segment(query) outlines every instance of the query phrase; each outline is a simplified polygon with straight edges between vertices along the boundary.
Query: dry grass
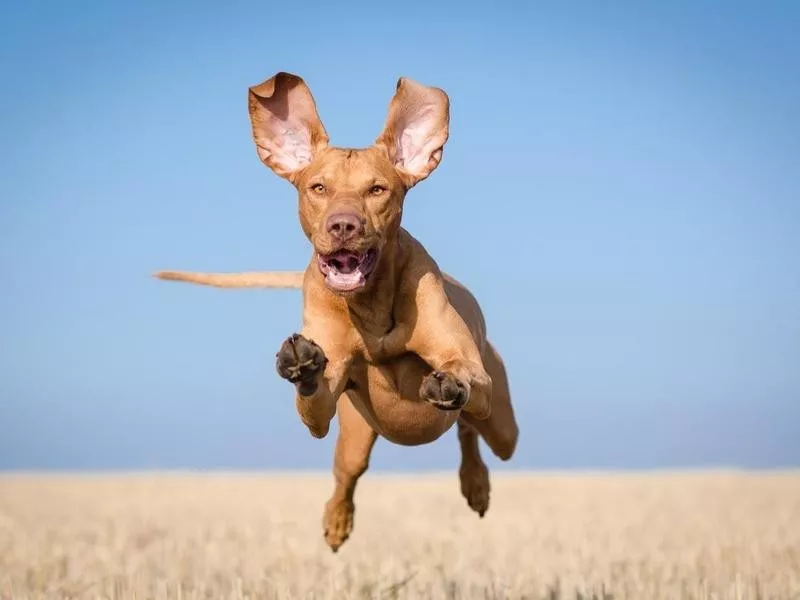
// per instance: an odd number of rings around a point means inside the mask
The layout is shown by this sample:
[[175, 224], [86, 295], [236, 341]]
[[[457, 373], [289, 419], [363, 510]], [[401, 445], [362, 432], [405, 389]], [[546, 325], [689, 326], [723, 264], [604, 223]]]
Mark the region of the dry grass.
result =
[[697, 473], [686, 475], [494, 475], [492, 507], [483, 521], [469, 511], [459, 494], [456, 476], [391, 477], [367, 474], [358, 492], [355, 534], [335, 556], [321, 540], [321, 511], [331, 487], [330, 476], [224, 475], [152, 475], [85, 477], [0, 477], [0, 598], [26, 598], [545, 598], [606, 597], [648, 600], [662, 598], [800, 598], [800, 474]]

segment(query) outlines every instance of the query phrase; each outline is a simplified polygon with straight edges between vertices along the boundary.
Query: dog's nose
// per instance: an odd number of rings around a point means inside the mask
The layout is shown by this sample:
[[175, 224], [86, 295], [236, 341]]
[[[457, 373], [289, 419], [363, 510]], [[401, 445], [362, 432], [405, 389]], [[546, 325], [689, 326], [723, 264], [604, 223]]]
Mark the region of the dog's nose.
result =
[[348, 240], [364, 231], [364, 225], [362, 220], [358, 214], [351, 212], [344, 212], [331, 215], [327, 220], [327, 230], [330, 235], [341, 242]]

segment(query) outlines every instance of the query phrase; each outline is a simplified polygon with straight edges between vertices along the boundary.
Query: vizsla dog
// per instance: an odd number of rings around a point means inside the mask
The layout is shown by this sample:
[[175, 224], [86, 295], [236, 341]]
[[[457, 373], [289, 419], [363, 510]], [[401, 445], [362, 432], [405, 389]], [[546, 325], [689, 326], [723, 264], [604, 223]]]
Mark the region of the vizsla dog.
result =
[[249, 90], [249, 113], [259, 158], [277, 174], [292, 183], [299, 194], [299, 223], [313, 246], [312, 260], [304, 272], [216, 274], [173, 271], [157, 273], [159, 278], [224, 287], [295, 287], [303, 289], [303, 329], [284, 341], [277, 355], [277, 372], [296, 387], [296, 410], [313, 436], [324, 438], [336, 413], [340, 424], [334, 460], [335, 489], [325, 508], [323, 521], [325, 540], [335, 552], [348, 537], [353, 527], [355, 486], [368, 466], [371, 450], [378, 435], [403, 446], [432, 443], [456, 423], [461, 450], [460, 485], [469, 506], [482, 517], [489, 505], [489, 473], [479, 451], [479, 434], [498, 457], [507, 461], [515, 450], [518, 434], [503, 361], [487, 339], [485, 322], [477, 301], [466, 288], [442, 272], [421, 244], [400, 226], [404, 200], [409, 189], [430, 175], [440, 162], [449, 132], [449, 99], [443, 90], [400, 78], [383, 130], [371, 148], [351, 149], [332, 147], [309, 89], [300, 77], [282, 72]]

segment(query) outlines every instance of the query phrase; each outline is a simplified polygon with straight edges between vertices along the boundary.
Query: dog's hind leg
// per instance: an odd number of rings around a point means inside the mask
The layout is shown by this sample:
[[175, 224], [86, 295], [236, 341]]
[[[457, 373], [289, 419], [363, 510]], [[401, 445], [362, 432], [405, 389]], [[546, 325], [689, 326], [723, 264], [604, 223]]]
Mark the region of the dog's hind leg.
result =
[[333, 472], [335, 481], [335, 487], [332, 495], [326, 505], [323, 520], [325, 540], [334, 552], [348, 539], [353, 527], [355, 506], [353, 501], [356, 484], [368, 467], [370, 454], [377, 437], [375, 432], [354, 407], [348, 394], [353, 392], [346, 392], [338, 398], [338, 407], [339, 431], [336, 443]]
[[492, 380], [491, 414], [489, 418], [484, 420], [476, 419], [463, 411], [461, 417], [476, 428], [492, 451], [499, 458], [505, 461], [511, 458], [517, 446], [519, 431], [511, 401], [508, 378], [502, 359], [494, 347], [487, 341], [483, 359], [485, 367]]
[[469, 506], [482, 517], [488, 509], [490, 493], [490, 483], [488, 469], [480, 454], [478, 431], [461, 417], [458, 421], [458, 436], [461, 452], [461, 463], [459, 473], [461, 491]]

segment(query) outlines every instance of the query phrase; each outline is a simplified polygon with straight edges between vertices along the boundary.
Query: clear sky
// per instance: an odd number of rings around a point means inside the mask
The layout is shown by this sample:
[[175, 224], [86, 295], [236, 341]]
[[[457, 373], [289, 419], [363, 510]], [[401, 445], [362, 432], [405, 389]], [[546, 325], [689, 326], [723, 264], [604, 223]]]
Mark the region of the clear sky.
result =
[[[800, 4], [794, 2], [452, 3], [398, 3], [26, 2], [14, 0], [0, 8], [0, 282], [0, 468], [329, 468], [334, 437], [313, 440], [295, 414], [291, 388], [274, 373], [274, 355], [282, 339], [300, 327], [299, 291], [225, 291], [150, 280], [156, 269], [302, 269], [311, 253], [297, 223], [295, 190], [260, 164], [250, 137], [245, 91], [281, 69], [306, 78], [335, 145], [366, 146], [377, 136], [399, 75], [444, 88], [452, 102], [451, 137], [439, 169], [407, 197], [405, 223], [447, 270], [472, 288], [485, 310], [490, 336], [506, 359], [522, 436], [513, 468], [800, 465]], [[432, 445], [410, 449], [379, 442], [372, 465], [381, 469], [448, 468], [458, 465], [457, 442], [453, 431]]]

